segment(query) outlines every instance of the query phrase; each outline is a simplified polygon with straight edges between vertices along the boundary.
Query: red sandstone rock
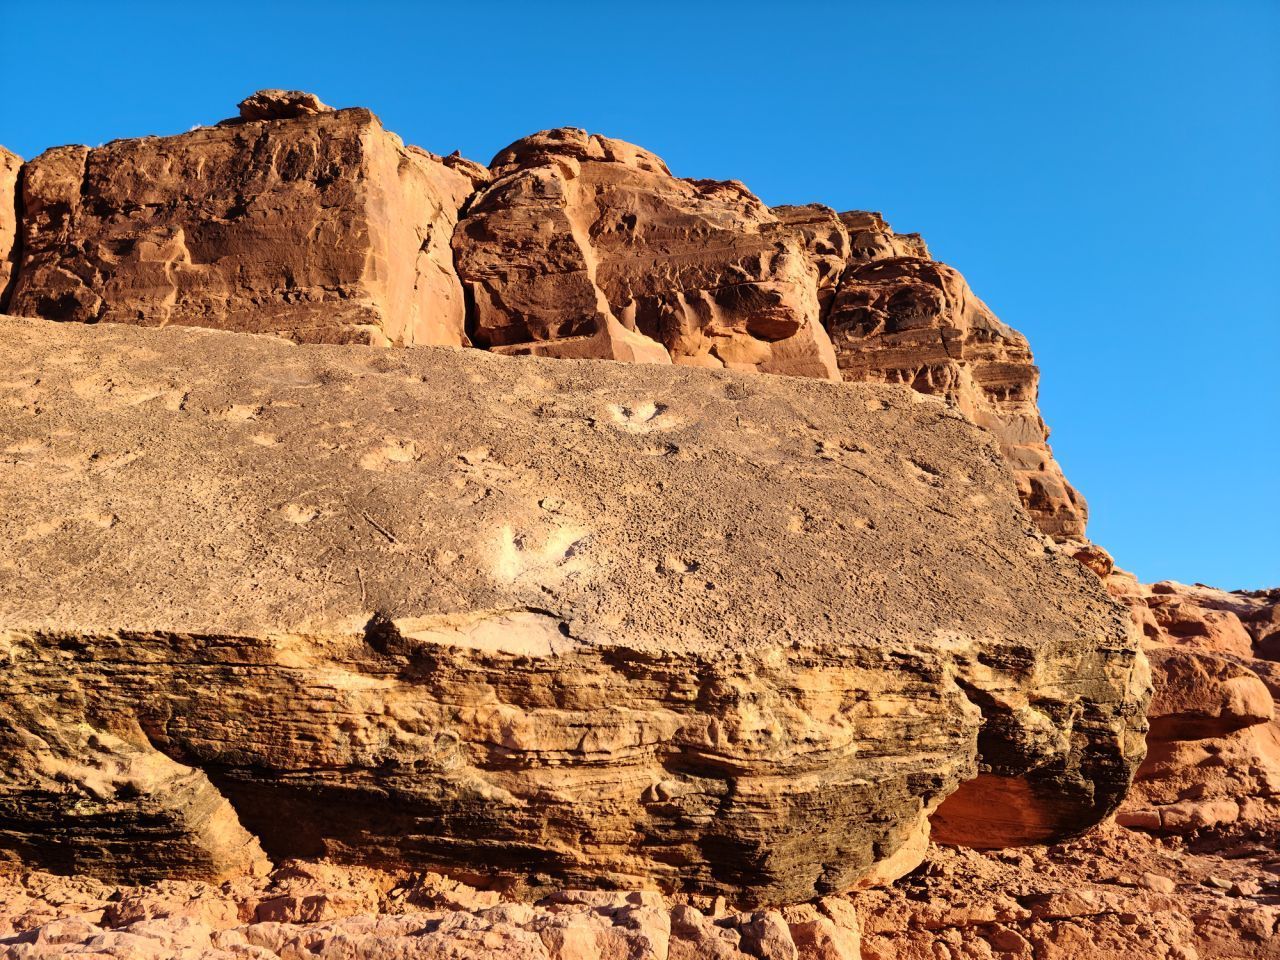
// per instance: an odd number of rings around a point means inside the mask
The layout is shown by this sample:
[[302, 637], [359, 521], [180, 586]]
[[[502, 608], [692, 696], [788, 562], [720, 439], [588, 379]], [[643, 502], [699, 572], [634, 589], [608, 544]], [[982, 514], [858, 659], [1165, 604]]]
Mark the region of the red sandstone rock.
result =
[[1160, 740], [1195, 740], [1224, 736], [1239, 729], [1271, 721], [1275, 714], [1272, 695], [1260, 678], [1244, 666], [1197, 650], [1172, 647], [1148, 647], [1147, 654], [1152, 666], [1155, 694], [1148, 709], [1150, 724], [1149, 738]]
[[1083, 540], [1087, 513], [1085, 501], [1066, 481], [1047, 445], [1048, 430], [1036, 407], [1038, 376], [1026, 338], [998, 320], [952, 267], [919, 256], [896, 256], [851, 263], [842, 278], [827, 321], [844, 380], [906, 383], [918, 391], [945, 397], [975, 422], [994, 431], [1016, 476], [1022, 500], [1042, 530], [1059, 540]]
[[321, 110], [305, 96], [267, 92], [244, 101], [246, 121], [169, 137], [116, 141], [99, 148], [59, 147], [26, 164], [23, 185], [22, 260], [9, 308], [12, 313], [63, 320], [109, 321], [152, 325], [181, 324], [282, 335], [298, 341], [463, 344], [463, 294], [453, 270], [450, 240], [458, 212], [472, 191], [476, 172], [402, 145], [367, 109]]
[[[1158, 839], [1111, 826], [1071, 843], [990, 853], [930, 847], [923, 867], [891, 888], [823, 898], [778, 909], [743, 912], [718, 899], [670, 900], [650, 891], [591, 891], [556, 889], [523, 900], [513, 891], [479, 891], [435, 875], [392, 874], [322, 863], [289, 863], [269, 876], [220, 885], [170, 881], [143, 887], [118, 887], [34, 872], [0, 877], [0, 959], [11, 960], [76, 955], [224, 960], [245, 956], [266, 960], [614, 960], [909, 960], [1021, 958], [1025, 960], [1148, 960], [1271, 960], [1280, 927], [1275, 851], [1256, 844], [1224, 858], [1201, 853], [1180, 839]], [[301, 912], [287, 920], [261, 920], [258, 905], [273, 902], [286, 887], [303, 903], [344, 906], [328, 913]], [[445, 886], [454, 891], [445, 902], [436, 893]]]
[[1150, 707], [1151, 724], [1147, 758], [1137, 772], [1134, 787], [1117, 817], [1122, 824], [1155, 832], [1230, 836], [1247, 830], [1280, 839], [1280, 723], [1275, 718], [1274, 698], [1280, 693], [1280, 672], [1272, 661], [1260, 658], [1274, 638], [1280, 613], [1280, 591], [1230, 592], [1164, 581], [1147, 587], [1119, 570], [1106, 577], [1107, 590], [1128, 604], [1135, 621], [1143, 631], [1152, 665], [1156, 693]]
[[238, 104], [239, 120], [254, 121], [286, 119], [315, 115], [320, 113], [333, 112], [333, 108], [323, 103], [313, 94], [301, 91], [288, 91], [276, 89], [265, 89], [256, 92]]
[[0, 312], [5, 311], [12, 281], [16, 274], [18, 247], [19, 212], [18, 207], [18, 177], [22, 162], [19, 157], [0, 146]]
[[835, 359], [821, 324], [817, 296], [818, 276], [800, 241], [742, 183], [674, 179], [660, 159], [639, 147], [569, 127], [525, 137], [499, 153], [491, 165], [495, 181], [477, 196], [455, 235], [458, 269], [473, 302], [472, 335], [478, 344], [507, 353], [663, 361], [730, 369], [836, 378]]

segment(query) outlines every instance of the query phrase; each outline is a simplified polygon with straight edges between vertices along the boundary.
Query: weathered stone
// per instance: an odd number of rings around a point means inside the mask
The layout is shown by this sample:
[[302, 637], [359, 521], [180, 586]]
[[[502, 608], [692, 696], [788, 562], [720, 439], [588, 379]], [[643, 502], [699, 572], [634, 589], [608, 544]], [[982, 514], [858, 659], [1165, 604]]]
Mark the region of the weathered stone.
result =
[[1147, 655], [1152, 666], [1154, 695], [1147, 714], [1151, 725], [1149, 738], [1164, 740], [1193, 740], [1224, 736], [1239, 729], [1271, 721], [1275, 714], [1272, 696], [1260, 678], [1246, 667], [1201, 651], [1174, 647], [1148, 647]]
[[[364, 352], [203, 331], [3, 321], [0, 445], [14, 466], [0, 473], [1, 694], [12, 739], [29, 737], [28, 715], [66, 730], [138, 731], [132, 747], [211, 780], [270, 852], [587, 882], [633, 882], [776, 903], [848, 888], [915, 834], [919, 820], [972, 774], [1008, 786], [1010, 802], [946, 817], [950, 839], [1045, 838], [1081, 830], [1116, 807], [1142, 750], [1145, 669], [1128, 620], [1092, 573], [1045, 545], [1021, 508], [992, 438], [941, 403], [904, 389], [654, 367], [539, 362], [454, 351]], [[64, 863], [67, 840], [30, 815], [33, 800], [52, 810], [88, 792], [80, 773], [67, 796], [13, 764], [0, 785], [0, 845], [36, 863]], [[75, 834], [82, 847], [133, 827], [129, 808], [93, 807]], [[152, 870], [154, 852], [142, 844], [113, 850], [117, 875]], [[59, 750], [71, 770], [83, 748], [67, 737]]]
[[1280, 722], [1276, 718], [1275, 698], [1280, 695], [1280, 668], [1264, 656], [1280, 622], [1280, 590], [1228, 592], [1200, 585], [1188, 586], [1168, 581], [1146, 586], [1118, 569], [1105, 577], [1108, 590], [1129, 605], [1135, 623], [1143, 632], [1154, 669], [1155, 695], [1150, 706], [1151, 730], [1148, 755], [1137, 774], [1134, 787], [1118, 816], [1119, 822], [1137, 829], [1174, 834], [1227, 834], [1247, 828], [1280, 839]]
[[923, 393], [946, 397], [973, 421], [995, 432], [1018, 481], [1020, 496], [1041, 529], [1056, 539], [1084, 540], [1087, 511], [1083, 498], [1067, 483], [1047, 444], [1048, 430], [1037, 409], [1038, 375], [1026, 338], [997, 319], [957, 272], [945, 264], [917, 257], [893, 256], [860, 264], [852, 262], [844, 274], [826, 321], [845, 380], [903, 383]]
[[19, 175], [22, 164], [21, 158], [0, 146], [0, 311], [4, 311], [8, 302], [11, 286], [16, 275], [17, 260], [19, 252], [18, 233], [20, 213], [19, 202]]
[[239, 120], [256, 121], [290, 119], [335, 111], [313, 94], [301, 91], [288, 91], [276, 89], [265, 89], [256, 92], [238, 104]]
[[464, 342], [464, 297], [453, 268], [450, 241], [459, 210], [473, 190], [473, 174], [423, 151], [406, 149], [367, 109], [313, 112], [270, 102], [246, 114], [269, 117], [167, 137], [115, 141], [99, 148], [58, 147], [27, 163], [23, 179], [22, 261], [9, 306], [10, 313], [61, 320], [188, 325], [282, 335], [298, 341], [457, 345]]
[[634, 145], [565, 127], [524, 138], [499, 153], [490, 166], [496, 180], [476, 197], [454, 238], [459, 273], [470, 295], [472, 340], [500, 352], [562, 357], [599, 357], [780, 373], [836, 379], [835, 357], [821, 323], [817, 297], [818, 276], [797, 237], [741, 183], [674, 179], [658, 157]]
[[931, 260], [931, 255], [922, 237], [917, 233], [900, 234], [895, 232], [884, 219], [881, 213], [869, 211], [849, 211], [839, 214], [839, 219], [847, 231], [850, 239], [851, 260], [855, 262], [866, 262], [888, 258], [907, 257]]
[[[0, 861], [39, 863], [51, 869], [111, 879], [155, 880], [167, 877], [216, 879], [262, 870], [268, 864], [257, 840], [245, 832], [231, 806], [201, 771], [177, 762], [153, 749], [135, 723], [60, 723], [55, 711], [44, 711], [40, 695], [26, 700], [7, 688], [1, 697], [6, 709], [0, 721], [0, 821]], [[0, 639], [0, 663], [8, 664], [13, 649], [6, 639]], [[133, 735], [126, 740], [111, 731], [131, 726]]]

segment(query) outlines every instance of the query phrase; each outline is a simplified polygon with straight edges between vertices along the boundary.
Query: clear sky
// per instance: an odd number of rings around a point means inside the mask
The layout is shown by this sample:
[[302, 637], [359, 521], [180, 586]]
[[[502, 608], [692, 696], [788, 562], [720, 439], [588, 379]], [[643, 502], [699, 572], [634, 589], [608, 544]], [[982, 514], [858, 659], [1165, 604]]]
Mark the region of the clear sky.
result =
[[486, 161], [508, 142], [537, 129], [570, 124], [642, 144], [664, 157], [677, 175], [742, 179], [769, 204], [821, 201], [839, 209], [877, 209], [899, 230], [923, 232], [935, 256], [955, 265], [1002, 318], [1028, 335], [1042, 370], [1042, 407], [1066, 473], [1092, 503], [1090, 534], [1139, 576], [1247, 588], [1280, 582], [1280, 1], [1157, 2], [613, 3], [124, 3], [0, 0], [5, 98], [0, 99], [0, 142], [28, 158], [53, 145], [178, 132], [234, 114], [235, 102], [261, 87], [307, 88], [334, 106], [368, 105], [409, 142]]

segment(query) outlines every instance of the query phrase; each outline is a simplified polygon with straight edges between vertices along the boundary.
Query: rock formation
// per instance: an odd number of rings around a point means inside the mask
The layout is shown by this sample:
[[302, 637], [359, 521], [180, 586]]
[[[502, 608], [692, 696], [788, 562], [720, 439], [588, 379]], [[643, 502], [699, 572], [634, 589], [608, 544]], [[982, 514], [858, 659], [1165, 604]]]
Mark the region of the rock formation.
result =
[[[120, 851], [108, 867], [88, 851], [158, 815], [195, 845], [224, 796], [271, 856], [335, 855], [344, 859], [725, 893], [747, 901], [792, 902], [910, 869], [923, 853], [928, 815], [939, 807], [950, 839], [1040, 841], [1085, 829], [1119, 804], [1142, 750], [1146, 675], [1128, 619], [1091, 573], [1047, 546], [1029, 524], [992, 439], [944, 404], [903, 389], [697, 371], [503, 358], [458, 351], [354, 352], [223, 333], [5, 321], [0, 445], [15, 467], [0, 476], [6, 511], [0, 543], [1, 696], [23, 709], [4, 718], [11, 770], [0, 788], [0, 846], [27, 859], [123, 878], [150, 876], [155, 850]], [[182, 765], [200, 809], [156, 779], [84, 773], [115, 768], [101, 754], [119, 741]], [[976, 773], [986, 811], [945, 799]], [[49, 736], [22, 719], [31, 714], [74, 734]], [[202, 876], [186, 852], [162, 869]], [[56, 809], [63, 830], [53, 833], [35, 810]]]
[[22, 161], [18, 156], [0, 146], [0, 310], [4, 309], [8, 299], [10, 286], [15, 278], [18, 249], [18, 179]]
[[405, 146], [366, 109], [332, 110], [299, 95], [270, 97], [258, 94], [241, 104], [242, 120], [171, 137], [115, 141], [94, 149], [76, 146], [53, 148], [25, 165], [22, 186], [21, 264], [8, 308], [12, 313], [66, 320], [192, 325], [280, 335], [307, 342], [406, 344], [462, 344], [465, 314], [462, 291], [453, 270], [450, 243], [459, 210], [472, 191], [474, 170]]
[[1156, 693], [1150, 708], [1149, 753], [1119, 819], [1126, 825], [1159, 833], [1235, 836], [1254, 831], [1280, 844], [1280, 728], [1274, 701], [1280, 694], [1280, 591], [1236, 592], [1165, 582], [1146, 587], [1119, 571], [1107, 578], [1108, 589], [1131, 605], [1153, 667]]
[[932, 260], [918, 235], [897, 236], [878, 214], [855, 211], [840, 214], [820, 205], [768, 208], [740, 183], [674, 179], [658, 157], [637, 147], [573, 128], [539, 132], [502, 150], [490, 166], [495, 179], [475, 199], [455, 236], [458, 268], [472, 305], [471, 327], [475, 343], [505, 352], [656, 361], [764, 372], [900, 383], [947, 398], [976, 422], [996, 432], [1018, 478], [1022, 499], [1043, 530], [1058, 539], [1083, 540], [1087, 513], [1083, 498], [1069, 486], [1047, 446], [1048, 431], [1036, 407], [1038, 373], [1025, 338], [996, 319], [955, 270]]
[[[100, 148], [56, 147], [25, 165], [22, 188], [21, 261], [8, 312], [51, 319], [187, 325], [282, 335], [299, 342], [476, 345], [504, 353], [678, 364], [821, 378], [899, 382], [946, 399], [998, 436], [1017, 477], [1023, 501], [1043, 531], [1060, 540], [1083, 540], [1086, 508], [1053, 459], [1036, 403], [1038, 373], [1024, 338], [998, 321], [951, 268], [933, 261], [918, 234], [897, 235], [878, 214], [812, 205], [769, 208], [739, 182], [674, 178], [660, 158], [638, 146], [572, 128], [542, 131], [501, 150], [489, 167], [404, 146], [365, 109], [334, 110], [307, 92], [264, 90], [242, 101], [238, 117], [179, 136], [116, 141]], [[9, 190], [14, 162], [0, 163], [0, 191]]]
[[995, 432], [1018, 481], [1020, 496], [1042, 530], [1059, 540], [1083, 540], [1087, 511], [1083, 498], [1069, 485], [1047, 446], [1048, 430], [1037, 409], [1038, 375], [1026, 338], [997, 319], [954, 269], [925, 257], [896, 255], [892, 248], [890, 257], [850, 264], [843, 275], [827, 320], [844, 379], [907, 384], [922, 392], [946, 397], [973, 421]]
[[[573, 128], [516, 140], [487, 166], [405, 146], [364, 109], [335, 110], [305, 91], [262, 90], [242, 102], [237, 117], [178, 136], [56, 148], [27, 163], [0, 147], [0, 311], [106, 326], [0, 319], [0, 960], [70, 955], [227, 960], [231, 957], [597, 960], [1271, 960], [1280, 941], [1280, 594], [1139, 583], [1086, 539], [1084, 500], [1066, 483], [1037, 407], [1038, 373], [1025, 338], [999, 320], [916, 234], [898, 234], [876, 212], [769, 206], [740, 183], [679, 179], [643, 148]], [[292, 346], [262, 336], [130, 329], [122, 324], [272, 333], [301, 344], [472, 345], [532, 360], [435, 351]], [[536, 357], [625, 359], [668, 369], [551, 362]], [[780, 373], [849, 385], [741, 375]]]
[[459, 272], [473, 306], [472, 329], [476, 343], [504, 352], [559, 356], [600, 356], [837, 379], [835, 357], [819, 317], [816, 270], [799, 240], [742, 183], [676, 179], [657, 156], [630, 144], [567, 128], [542, 132], [501, 150], [490, 166], [495, 180], [477, 195], [454, 239]]

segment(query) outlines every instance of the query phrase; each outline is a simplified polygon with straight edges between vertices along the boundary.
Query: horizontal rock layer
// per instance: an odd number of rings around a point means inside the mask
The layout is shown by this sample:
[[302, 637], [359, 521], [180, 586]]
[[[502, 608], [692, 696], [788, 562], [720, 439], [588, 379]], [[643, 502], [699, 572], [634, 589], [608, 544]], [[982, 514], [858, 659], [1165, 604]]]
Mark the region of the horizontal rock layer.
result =
[[[791, 901], [841, 889], [918, 862], [932, 811], [951, 840], [1025, 842], [1079, 831], [1117, 806], [1142, 753], [1146, 674], [1129, 621], [1092, 573], [1046, 545], [1025, 514], [993, 439], [946, 405], [908, 390], [695, 370], [544, 361], [448, 350], [382, 351], [300, 346], [240, 334], [2, 321], [0, 448], [10, 466], [0, 474], [0, 660], [1, 721], [0, 848], [27, 861], [121, 877], [219, 874], [260, 861], [252, 833], [270, 856], [319, 855], [444, 869], [730, 893], [747, 901]], [[168, 846], [117, 844], [105, 863], [103, 846], [162, 827]], [[972, 803], [1002, 784], [1004, 802]]]
[[[946, 399], [998, 435], [1025, 504], [1042, 530], [1059, 540], [1083, 539], [1087, 508], [1053, 459], [1036, 403], [1038, 373], [1024, 338], [995, 318], [953, 269], [933, 261], [918, 234], [896, 234], [878, 214], [813, 205], [768, 207], [739, 182], [674, 178], [660, 158], [635, 145], [569, 127], [539, 132], [500, 151], [488, 168], [454, 155], [443, 159], [400, 143], [367, 109], [333, 110], [309, 93], [266, 89], [241, 102], [239, 117], [177, 136], [115, 141], [99, 148], [58, 147], [25, 164], [19, 188], [16, 157], [0, 158], [0, 311], [52, 319], [190, 325], [282, 335], [300, 342], [479, 345], [498, 352], [678, 364], [821, 378], [899, 382]], [[12, 291], [5, 294], [5, 259], [17, 226], [6, 213], [16, 192], [21, 225]]]

